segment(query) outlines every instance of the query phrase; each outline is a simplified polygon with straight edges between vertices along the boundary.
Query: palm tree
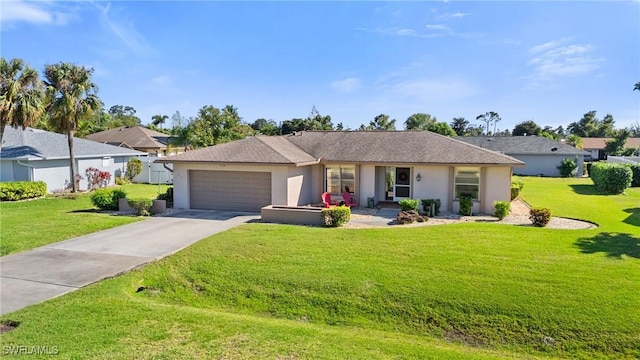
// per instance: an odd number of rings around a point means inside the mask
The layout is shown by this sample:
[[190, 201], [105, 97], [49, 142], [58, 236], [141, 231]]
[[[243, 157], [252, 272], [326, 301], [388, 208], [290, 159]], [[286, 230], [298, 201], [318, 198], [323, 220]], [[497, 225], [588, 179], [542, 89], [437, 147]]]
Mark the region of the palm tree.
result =
[[152, 116], [152, 124], [155, 126], [160, 126], [161, 130], [162, 128], [162, 126], [169, 117], [166, 115], [158, 115], [160, 114]]
[[13, 59], [9, 62], [4, 58], [0, 58], [0, 149], [5, 126], [9, 125], [15, 128], [20, 127], [24, 128], [38, 122], [39, 118], [44, 114], [45, 109], [42, 82], [39, 80], [37, 71], [30, 67], [25, 65], [23, 59]]
[[93, 111], [101, 108], [102, 104], [96, 94], [97, 86], [90, 80], [94, 69], [88, 69], [74, 64], [62, 63], [46, 65], [44, 71], [49, 99], [48, 111], [53, 128], [62, 133], [67, 134], [69, 147], [72, 191], [76, 193], [78, 185], [76, 181], [77, 171], [73, 147], [73, 141], [76, 130], [80, 127], [83, 121], [89, 121], [93, 115]]

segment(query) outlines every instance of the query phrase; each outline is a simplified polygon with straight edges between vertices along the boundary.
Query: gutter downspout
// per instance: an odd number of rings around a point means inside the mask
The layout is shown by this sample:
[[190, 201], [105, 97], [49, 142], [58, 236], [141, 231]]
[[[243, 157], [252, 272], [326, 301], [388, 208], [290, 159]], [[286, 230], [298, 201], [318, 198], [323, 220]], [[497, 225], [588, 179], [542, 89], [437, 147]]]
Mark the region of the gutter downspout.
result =
[[34, 176], [33, 175], [33, 170], [35, 167], [35, 166], [30, 164], [24, 163], [21, 162], [21, 160], [17, 160], [17, 163], [20, 165], [27, 167], [31, 169], [29, 172], [29, 181], [33, 181]]

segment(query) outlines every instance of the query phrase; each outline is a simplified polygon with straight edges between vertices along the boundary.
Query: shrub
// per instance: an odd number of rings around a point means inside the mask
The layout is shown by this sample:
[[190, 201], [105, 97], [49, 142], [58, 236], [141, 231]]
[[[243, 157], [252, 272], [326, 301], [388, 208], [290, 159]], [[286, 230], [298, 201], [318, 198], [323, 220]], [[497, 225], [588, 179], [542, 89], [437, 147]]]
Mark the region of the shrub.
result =
[[[439, 214], [440, 212], [441, 200], [439, 199], [423, 199], [422, 202], [421, 200], [424, 213], [426, 213], [430, 216], [434, 216]], [[434, 206], [434, 212], [435, 213], [431, 214], [430, 210], [432, 203]]]
[[341, 226], [350, 220], [351, 211], [349, 207], [345, 206], [336, 206], [338, 207], [324, 208], [321, 213], [325, 226], [332, 227], [336, 227]]
[[591, 162], [587, 162], [584, 167], [585, 171], [585, 175], [590, 176], [591, 174], [591, 168], [593, 163]]
[[92, 204], [102, 210], [118, 210], [119, 206], [119, 198], [126, 198], [126, 192], [120, 189], [99, 189], [92, 194], [91, 199]]
[[551, 218], [551, 211], [547, 208], [538, 207], [538, 208], [530, 208], [529, 218], [532, 222], [533, 225], [539, 227], [543, 227], [547, 225]]
[[623, 193], [625, 189], [631, 185], [633, 177], [633, 173], [630, 167], [624, 164], [620, 164], [601, 162], [597, 162], [592, 165], [591, 170], [591, 178], [597, 190], [604, 193], [617, 194]]
[[399, 207], [400, 205], [402, 211], [409, 211], [411, 210], [418, 211], [419, 205], [419, 201], [416, 199], [404, 199], [399, 201]]
[[577, 173], [577, 159], [566, 158], [562, 160], [560, 164], [557, 168], [560, 172], [561, 177], [575, 177]]
[[511, 184], [511, 200], [514, 200], [518, 198], [519, 196], [519, 194], [524, 187], [524, 183], [523, 182], [518, 180], [514, 180]]
[[0, 201], [14, 201], [45, 196], [47, 191], [46, 183], [42, 181], [33, 182], [25, 181], [17, 181], [13, 182], [0, 182]]
[[494, 209], [494, 216], [495, 216], [501, 220], [505, 218], [509, 213], [510, 209], [510, 203], [506, 201], [496, 201], [493, 203]]
[[460, 215], [469, 216], [473, 215], [472, 214], [472, 207], [473, 203], [472, 202], [472, 198], [469, 196], [462, 196], [459, 201], [460, 207]]
[[142, 163], [141, 159], [133, 158], [128, 161], [127, 165], [126, 176], [129, 180], [131, 180], [136, 176], [141, 173], [142, 169]]
[[138, 198], [136, 199], [130, 199], [129, 198], [128, 203], [130, 206], [138, 211], [138, 215], [143, 216], [147, 216], [151, 215], [150, 210], [153, 204], [153, 200], [144, 198]]
[[88, 184], [87, 185], [89, 191], [95, 188], [100, 188], [105, 187], [108, 185], [111, 178], [111, 174], [107, 171], [102, 171], [99, 169], [92, 167], [86, 169], [85, 173]]
[[125, 185], [131, 183], [131, 182], [128, 178], [121, 176], [116, 176], [114, 180], [115, 184], [118, 185]]
[[166, 192], [158, 195], [157, 199], [160, 200], [165, 200], [166, 202], [167, 207], [169, 208], [173, 207], [173, 187], [168, 187], [170, 188], [167, 188]]
[[640, 187], [640, 163], [636, 164], [628, 164], [627, 166], [631, 169], [632, 173], [632, 180], [631, 187]]

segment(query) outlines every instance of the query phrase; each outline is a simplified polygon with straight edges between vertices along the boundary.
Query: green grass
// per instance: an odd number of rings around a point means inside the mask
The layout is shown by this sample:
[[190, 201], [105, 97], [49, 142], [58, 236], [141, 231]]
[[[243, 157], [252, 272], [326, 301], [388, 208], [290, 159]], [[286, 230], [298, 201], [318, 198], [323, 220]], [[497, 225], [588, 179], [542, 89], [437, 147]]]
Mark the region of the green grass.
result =
[[[550, 207], [553, 214], [588, 220], [600, 224], [595, 230], [562, 230], [477, 223], [423, 227], [379, 229], [331, 229], [265, 224], [248, 224], [203, 240], [176, 254], [131, 273], [2, 317], [21, 322], [17, 329], [0, 336], [3, 344], [58, 346], [62, 358], [367, 358], [635, 358], [640, 357], [640, 232], [640, 188], [630, 189], [626, 195], [604, 196], [591, 193], [589, 180], [524, 178], [523, 196], [531, 205]], [[136, 294], [139, 286], [147, 289]]]
[[[127, 216], [114, 216], [109, 213], [99, 212], [91, 203], [89, 193], [84, 193], [75, 197], [75, 199], [51, 196], [41, 199], [17, 202], [0, 202], [0, 227], [1, 231], [0, 252], [1, 256], [26, 250], [102, 230], [141, 220], [142, 218]], [[130, 198], [157, 198], [158, 185], [136, 184], [130, 184], [122, 186]], [[166, 185], [160, 188], [166, 191]]]

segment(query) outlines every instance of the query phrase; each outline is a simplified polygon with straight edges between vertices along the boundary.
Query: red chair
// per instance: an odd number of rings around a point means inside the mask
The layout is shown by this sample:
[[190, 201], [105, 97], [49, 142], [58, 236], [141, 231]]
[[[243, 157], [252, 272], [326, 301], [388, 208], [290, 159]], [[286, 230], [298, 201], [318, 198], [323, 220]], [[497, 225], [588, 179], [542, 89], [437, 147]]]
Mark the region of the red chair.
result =
[[348, 192], [343, 192], [342, 196], [344, 200], [345, 205], [351, 208], [352, 207], [358, 207], [356, 199], [351, 197], [351, 194]]
[[331, 205], [331, 197], [330, 193], [326, 192], [325, 191], [322, 195], [322, 201], [325, 208], [329, 208]]

